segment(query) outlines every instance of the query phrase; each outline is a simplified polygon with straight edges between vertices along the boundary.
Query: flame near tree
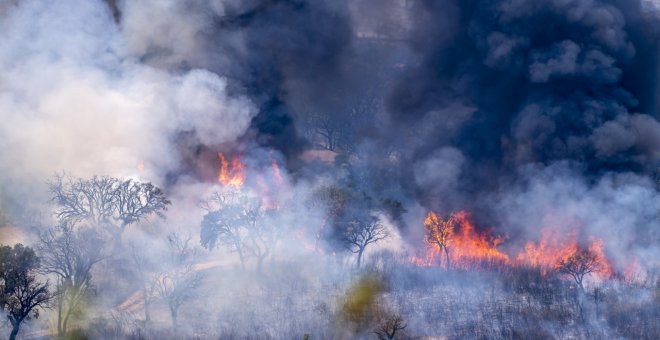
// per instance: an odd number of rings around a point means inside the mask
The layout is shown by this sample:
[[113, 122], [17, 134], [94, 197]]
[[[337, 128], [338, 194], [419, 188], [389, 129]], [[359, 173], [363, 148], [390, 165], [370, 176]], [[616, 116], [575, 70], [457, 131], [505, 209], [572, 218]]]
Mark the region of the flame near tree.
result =
[[446, 217], [438, 216], [435, 212], [430, 212], [425, 219], [425, 226], [427, 233], [427, 242], [437, 247], [440, 251], [444, 251], [446, 264], [446, 268], [450, 268], [450, 260], [448, 246], [454, 232], [454, 227], [457, 221], [454, 213]]
[[[424, 221], [428, 251], [423, 258], [413, 257], [412, 261], [418, 265], [430, 266], [438, 258], [442, 267], [469, 269], [483, 264], [510, 265], [524, 265], [539, 268], [545, 273], [552, 271], [567, 274], [581, 287], [584, 277], [592, 273], [597, 273], [604, 276], [612, 273], [611, 266], [604, 254], [601, 240], [593, 238], [583, 246], [578, 245], [576, 232], [560, 233], [554, 228], [546, 228], [542, 231], [540, 240], [536, 242], [531, 241], [510, 261], [509, 256], [496, 248], [503, 240], [485, 232], [477, 232], [471, 221], [469, 212], [461, 211], [443, 215], [430, 211]], [[217, 153], [221, 164], [218, 180], [225, 187], [242, 187], [245, 181], [245, 165], [239, 156], [234, 156], [229, 160], [221, 153]], [[278, 207], [270, 201], [268, 184], [261, 177], [256, 181], [262, 184], [261, 196], [264, 207]], [[281, 186], [283, 180], [277, 162], [271, 158], [272, 180]]]
[[510, 260], [509, 256], [496, 248], [503, 240], [484, 232], [477, 232], [470, 220], [468, 211], [461, 211], [445, 215], [429, 212], [424, 221], [428, 251], [423, 258], [413, 257], [411, 262], [423, 266], [430, 266], [436, 259], [440, 259], [440, 266], [444, 257], [444, 268], [459, 268], [466, 269], [475, 268], [475, 265], [491, 264], [517, 266], [529, 266], [540, 269], [544, 274], [555, 272], [567, 275], [582, 289], [585, 276], [598, 273], [600, 277], [606, 277], [612, 275], [612, 267], [605, 254], [602, 240], [594, 237], [589, 237], [582, 241], [578, 241], [578, 225], [569, 232], [559, 232], [557, 228], [544, 228], [541, 233], [541, 239], [537, 242], [529, 241], [520, 252]]
[[[430, 211], [425, 220], [426, 241], [429, 246], [429, 250], [424, 259], [413, 258], [413, 262], [422, 265], [430, 265], [438, 257], [445, 257], [445, 268], [457, 267], [466, 268], [471, 267], [474, 262], [487, 262], [506, 263], [509, 259], [508, 255], [498, 250], [497, 246], [501, 243], [501, 239], [492, 237], [485, 233], [480, 233], [476, 231], [470, 220], [468, 211], [460, 211], [443, 216]], [[450, 258], [454, 259], [453, 264]]]
[[603, 261], [597, 253], [586, 247], [578, 247], [568, 258], [560, 260], [556, 265], [556, 269], [561, 273], [569, 275], [573, 279], [580, 289], [584, 289], [583, 284], [583, 280], [586, 275], [603, 270]]
[[[572, 232], [559, 233], [556, 228], [546, 227], [541, 231], [540, 241], [536, 242], [530, 241], [526, 243], [523, 250], [516, 255], [515, 260], [516, 264], [526, 265], [541, 268], [545, 273], [553, 270], [561, 272], [563, 267], [576, 261], [579, 257], [584, 256], [587, 252], [594, 256], [588, 256], [598, 263], [588, 266], [594, 269], [584, 274], [597, 273], [604, 277], [612, 275], [612, 267], [605, 254], [602, 239], [590, 237], [582, 241], [578, 241], [578, 232], [579, 228], [575, 227]], [[575, 282], [582, 287], [581, 283], [583, 275]]]

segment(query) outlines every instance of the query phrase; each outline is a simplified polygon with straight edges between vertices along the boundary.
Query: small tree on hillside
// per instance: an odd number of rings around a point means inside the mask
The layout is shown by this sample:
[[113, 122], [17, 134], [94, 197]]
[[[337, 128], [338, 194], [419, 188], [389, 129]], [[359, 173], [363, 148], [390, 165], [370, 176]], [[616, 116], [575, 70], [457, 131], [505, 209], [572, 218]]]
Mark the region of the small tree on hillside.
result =
[[58, 334], [62, 335], [66, 333], [69, 320], [79, 309], [89, 295], [92, 288], [92, 270], [94, 266], [105, 258], [101, 250], [105, 240], [93, 229], [89, 228], [74, 229], [69, 226], [59, 226], [46, 231], [41, 235], [38, 250], [41, 256], [41, 272], [54, 275], [57, 279], [57, 326]]
[[395, 339], [397, 332], [404, 330], [407, 326], [404, 320], [400, 315], [396, 314], [397, 315], [389, 315], [385, 316], [378, 326], [374, 332], [377, 336], [379, 340], [391, 340]]
[[131, 260], [135, 271], [136, 277], [141, 287], [142, 295], [145, 328], [148, 329], [151, 325], [151, 305], [158, 296], [157, 288], [158, 280], [158, 276], [154, 273], [156, 265], [155, 262], [160, 260], [158, 257], [147, 254], [146, 249], [140, 244], [131, 244], [129, 248]]
[[39, 308], [46, 308], [52, 296], [48, 290], [48, 282], [41, 282], [36, 279], [36, 271], [39, 266], [39, 259], [31, 248], [18, 244], [13, 247], [5, 246], [0, 246], [0, 302], [12, 326], [12, 330], [9, 337], [10, 340], [15, 340], [22, 322], [31, 318], [38, 318], [39, 314], [38, 312]]
[[448, 270], [450, 267], [449, 244], [451, 240], [457, 220], [455, 215], [451, 214], [445, 217], [436, 215], [435, 213], [430, 213], [427, 217], [425, 221], [426, 235], [426, 239], [429, 244], [437, 246], [442, 251], [444, 251], [446, 259], [446, 266]]
[[346, 248], [357, 255], [357, 267], [360, 268], [362, 260], [362, 257], [368, 245], [376, 243], [389, 237], [389, 233], [378, 219], [370, 216], [370, 217], [363, 219], [354, 219], [349, 222], [343, 236], [343, 240]]
[[157, 275], [156, 284], [157, 291], [160, 296], [166, 303], [169, 309], [172, 322], [172, 326], [176, 329], [178, 325], [178, 314], [181, 307], [185, 302], [190, 300], [196, 293], [196, 289], [200, 286], [202, 278], [202, 274], [197, 270], [193, 266], [198, 254], [197, 250], [192, 241], [192, 236], [189, 235], [185, 237], [177, 233], [172, 233], [167, 236], [169, 262], [165, 263], [166, 269]]
[[236, 192], [227, 194], [216, 194], [207, 204], [206, 208], [207, 212], [202, 221], [200, 236], [202, 245], [208, 249], [213, 249], [219, 244], [238, 254], [243, 270], [248, 257], [255, 257], [257, 261], [257, 271], [261, 270], [264, 260], [270, 255], [277, 242], [277, 238], [268, 218], [274, 209], [267, 209], [262, 206], [259, 197], [252, 197], [247, 193]]
[[573, 279], [580, 289], [584, 289], [583, 284], [583, 280], [586, 275], [594, 272], [598, 272], [602, 270], [602, 260], [599, 255], [587, 248], [582, 247], [578, 247], [575, 252], [565, 259], [560, 259], [556, 265], [556, 269], [561, 273], [569, 275]]

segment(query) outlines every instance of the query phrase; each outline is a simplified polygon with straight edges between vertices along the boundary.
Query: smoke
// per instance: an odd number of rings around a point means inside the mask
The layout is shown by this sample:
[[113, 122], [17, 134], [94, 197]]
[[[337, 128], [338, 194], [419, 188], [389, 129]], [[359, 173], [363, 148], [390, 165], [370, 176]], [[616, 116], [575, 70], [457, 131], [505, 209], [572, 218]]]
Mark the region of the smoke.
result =
[[2, 144], [1, 168], [4, 191], [38, 192], [42, 181], [57, 172], [70, 171], [82, 177], [97, 174], [113, 174], [121, 176], [137, 176], [163, 184], [165, 173], [179, 169], [180, 156], [174, 152], [177, 133], [191, 132], [200, 143], [215, 144], [234, 141], [246, 131], [257, 112], [254, 104], [246, 96], [229, 96], [227, 79], [204, 69], [177, 71], [153, 67], [140, 62], [134, 53], [135, 43], [128, 45], [104, 3], [100, 1], [65, 1], [54, 3], [39, 1], [21, 1], [6, 9], [1, 24], [4, 33], [0, 40], [3, 49], [0, 55], [0, 104]]
[[[411, 208], [418, 204], [440, 210], [472, 209], [478, 225], [491, 224], [501, 207], [491, 203], [492, 197], [515, 196], [519, 173], [530, 167], [542, 169], [567, 160], [579, 165], [571, 175], [586, 188], [617, 172], [651, 177], [660, 159], [660, 125], [649, 88], [655, 88], [656, 31], [650, 23], [657, 18], [644, 2], [596, 1], [490, 1], [486, 3], [448, 1], [417, 1], [407, 8], [389, 2], [371, 14], [368, 3], [285, 1], [165, 1], [117, 2], [115, 15], [103, 1], [82, 4], [72, 0], [47, 6], [38, 1], [20, 1], [5, 10], [2, 64], [3, 148], [12, 152], [2, 154], [5, 191], [37, 191], [30, 183], [64, 169], [85, 176], [98, 173], [138, 176], [164, 184], [193, 185], [185, 176], [212, 181], [217, 167], [218, 145], [261, 146], [281, 151], [289, 168], [314, 177], [316, 172], [302, 169], [298, 155], [318, 142], [304, 131], [307, 125], [331, 121], [342, 138], [336, 147], [356, 153], [362, 160], [362, 169], [350, 174], [350, 181], [369, 194], [398, 199]], [[394, 37], [405, 41], [387, 44], [356, 40], [355, 35]], [[264, 153], [248, 151], [258, 164]], [[196, 189], [172, 188], [172, 192]]]
[[[657, 167], [659, 143], [653, 136], [658, 136], [657, 112], [638, 112], [653, 105], [636, 84], [642, 83], [655, 86], [655, 61], [642, 65], [638, 62], [657, 52], [657, 47], [644, 39], [658, 35], [649, 23], [653, 15], [642, 13], [639, 2], [595, 1], [490, 1], [485, 3], [472, 1], [419, 1], [414, 10], [417, 17], [411, 36], [412, 46], [424, 59], [420, 66], [411, 67], [389, 98], [389, 106], [395, 118], [402, 122], [421, 119], [430, 111], [445, 108], [457, 101], [477, 108], [472, 118], [461, 124], [458, 134], [449, 141], [443, 138], [427, 139], [428, 144], [438, 143], [454, 145], [468, 157], [468, 168], [487, 166], [489, 171], [467, 173], [468, 179], [485, 183], [494, 177], [505, 178], [515, 172], [518, 167], [534, 163], [550, 164], [562, 160], [576, 160], [586, 165], [586, 174], [627, 171], [651, 173]], [[437, 121], [438, 130], [443, 131], [444, 121]], [[408, 86], [413, 78], [420, 85]], [[643, 121], [644, 129], [636, 127]], [[493, 187], [485, 184], [485, 191]]]
[[[414, 18], [409, 36], [410, 46], [421, 62], [409, 64], [388, 94], [387, 105], [392, 121], [383, 134], [394, 137], [384, 143], [403, 144], [409, 134], [424, 135], [403, 156], [402, 168], [415, 163], [414, 177], [402, 176], [404, 188], [413, 177], [416, 196], [425, 206], [441, 210], [451, 210], [461, 206], [475, 211], [477, 221], [489, 226], [497, 215], [508, 216], [499, 226], [500, 232], [516, 239], [524, 228], [536, 232], [542, 223], [525, 218], [525, 211], [533, 210], [535, 216], [545, 216], [559, 206], [566, 208], [562, 214], [571, 214], [569, 207], [581, 206], [580, 219], [589, 224], [612, 211], [625, 215], [611, 218], [626, 220], [625, 224], [595, 222], [599, 227], [585, 227], [592, 233], [625, 235], [623, 244], [611, 244], [613, 253], [630, 246], [639, 234], [657, 239], [657, 235], [647, 235], [658, 224], [653, 214], [605, 204], [620, 196], [635, 198], [631, 205], [657, 209], [653, 179], [660, 162], [660, 127], [655, 96], [648, 92], [657, 87], [658, 32], [654, 25], [658, 17], [645, 1], [416, 1], [411, 10]], [[549, 197], [562, 193], [575, 199], [558, 199], [558, 204], [548, 201], [540, 188], [521, 190], [529, 181], [546, 184]], [[502, 198], [519, 203], [505, 207], [493, 202]], [[461, 157], [437, 157], [449, 148]], [[624, 178], [635, 181], [635, 189], [622, 183]], [[558, 171], [566, 165], [572, 163], [570, 172]], [[627, 196], [631, 190], [639, 194]]]
[[589, 237], [594, 237], [604, 240], [608, 257], [614, 261], [617, 268], [625, 268], [633, 258], [644, 268], [650, 269], [657, 265], [656, 256], [659, 250], [654, 240], [658, 240], [658, 210], [660, 199], [652, 181], [645, 177], [629, 173], [620, 174], [610, 173], [594, 183], [587, 183], [580, 175], [581, 169], [574, 164], [558, 163], [548, 167], [531, 166], [519, 172], [520, 181], [510, 190], [497, 197], [493, 204], [497, 209], [500, 222], [514, 242], [509, 246], [519, 249], [525, 241], [540, 239], [541, 233], [552, 230], [564, 235], [577, 231], [578, 242], [589, 243]]
[[[491, 228], [511, 256], [528, 241], [538, 240], [544, 228], [577, 229], [579, 241], [603, 238], [606, 254], [618, 271], [635, 259], [645, 270], [657, 267], [660, 254], [658, 172], [660, 164], [660, 102], [657, 95], [660, 12], [654, 2], [639, 0], [419, 0], [415, 1], [333, 0], [147, 0], [141, 1], [61, 0], [19, 0], [0, 3], [0, 224], [46, 208], [46, 180], [63, 171], [78, 177], [102, 175], [151, 181], [166, 191], [173, 204], [166, 219], [127, 230], [126, 237], [137, 247], [145, 244], [144, 258], [160, 258], [168, 250], [162, 236], [173, 230], [192, 235], [197, 245], [204, 201], [214, 192], [225, 190], [217, 183], [220, 152], [239, 157], [245, 168], [245, 188], [259, 194], [263, 206], [280, 203], [277, 216], [265, 218], [277, 230], [279, 243], [272, 250], [270, 278], [237, 271], [237, 257], [225, 249], [205, 254], [197, 265], [211, 271], [201, 290], [220, 303], [212, 314], [231, 329], [231, 311], [259, 310], [270, 297], [264, 281], [283, 293], [265, 314], [305, 317], [306, 326], [328, 327], [333, 302], [351, 279], [354, 258], [340, 246], [341, 233], [331, 214], [376, 217], [391, 238], [366, 250], [366, 260], [380, 259], [386, 250], [401, 254], [424, 247], [424, 217], [430, 209], [442, 214], [468, 209], [478, 229]], [[310, 304], [305, 294], [283, 301], [294, 285], [304, 291], [324, 292]], [[308, 329], [283, 329], [273, 335], [303, 335]], [[319, 203], [319, 189], [325, 189], [337, 201]], [[109, 290], [114, 279], [100, 274], [99, 284]], [[236, 323], [247, 328], [249, 313], [238, 314]], [[431, 335], [435, 320], [425, 320], [419, 325]], [[420, 278], [392, 278], [393, 282], [403, 285]], [[118, 293], [100, 304], [116, 305]], [[116, 291], [133, 289], [134, 282]], [[242, 306], [248, 294], [251, 306]], [[208, 317], [199, 323], [216, 323]]]
[[168, 1], [146, 1], [125, 3], [122, 23], [123, 33], [130, 51], [150, 64], [162, 67], [185, 69], [198, 67], [210, 70], [231, 79], [233, 93], [241, 93], [250, 97], [258, 109], [258, 113], [251, 123], [249, 138], [261, 146], [273, 148], [282, 152], [290, 158], [301, 152], [305, 143], [296, 130], [291, 106], [295, 98], [309, 94], [319, 95], [331, 87], [317, 80], [331, 75], [338, 67], [344, 47], [350, 42], [350, 28], [343, 1]]

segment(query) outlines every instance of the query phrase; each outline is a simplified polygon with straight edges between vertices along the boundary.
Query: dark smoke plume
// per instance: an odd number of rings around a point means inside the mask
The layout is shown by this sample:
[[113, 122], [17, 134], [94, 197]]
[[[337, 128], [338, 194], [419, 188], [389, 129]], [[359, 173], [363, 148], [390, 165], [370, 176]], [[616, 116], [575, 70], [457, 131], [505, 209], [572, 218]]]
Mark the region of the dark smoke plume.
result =
[[422, 141], [410, 156], [417, 159], [445, 146], [456, 147], [465, 158], [465, 168], [472, 169], [461, 174], [463, 185], [478, 194], [509, 184], [520, 167], [529, 164], [549, 164], [566, 160], [580, 163], [588, 176], [599, 176], [611, 171], [650, 174], [657, 168], [660, 155], [660, 134], [656, 98], [650, 94], [657, 84], [658, 31], [649, 14], [644, 12], [640, 1], [545, 1], [418, 1], [414, 8], [414, 26], [410, 37], [412, 48], [423, 57], [421, 64], [412, 68], [401, 78], [388, 99], [389, 109], [397, 124], [412, 126], [431, 112], [445, 109], [458, 103], [473, 109], [458, 125], [442, 116], [435, 122], [436, 136]]
[[227, 1], [217, 5], [194, 1], [185, 1], [176, 6], [184, 15], [200, 21], [200, 30], [193, 37], [199, 50], [195, 53], [176, 56], [176, 41], [152, 39], [152, 45], [146, 48], [144, 55], [148, 62], [165, 66], [185, 69], [204, 68], [223, 75], [230, 80], [234, 92], [248, 95], [258, 107], [258, 112], [244, 141], [254, 141], [257, 145], [277, 149], [290, 158], [297, 156], [304, 148], [305, 142], [296, 130], [291, 105], [292, 97], [298, 95], [290, 90], [297, 84], [311, 92], [320, 93], [326, 86], [316, 80], [332, 74], [338, 67], [344, 48], [350, 43], [351, 35], [346, 6], [343, 1], [263, 0], [247, 1]]

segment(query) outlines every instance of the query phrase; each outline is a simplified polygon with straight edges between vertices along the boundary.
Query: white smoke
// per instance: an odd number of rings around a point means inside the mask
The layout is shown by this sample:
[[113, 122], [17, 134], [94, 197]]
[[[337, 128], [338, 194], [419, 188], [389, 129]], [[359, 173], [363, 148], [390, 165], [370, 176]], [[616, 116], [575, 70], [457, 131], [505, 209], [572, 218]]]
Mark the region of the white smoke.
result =
[[[60, 1], [26, 0], [4, 5], [0, 14], [0, 118], [0, 205], [5, 205], [4, 210], [17, 210], [8, 206], [24, 200], [29, 203], [45, 193], [44, 182], [56, 173], [64, 171], [76, 176], [107, 175], [138, 178], [162, 184], [166, 173], [177, 170], [180, 160], [175, 148], [176, 135], [185, 132], [194, 134], [198, 142], [208, 144], [231, 142], [244, 133], [257, 111], [248, 98], [227, 95], [225, 78], [202, 69], [181, 72], [142, 63], [133, 53], [141, 53], [140, 44], [152, 45], [120, 30], [114, 21], [105, 1], [65, 0]], [[126, 17], [140, 17], [144, 23], [151, 14], [147, 7], [127, 6]], [[197, 30], [192, 20], [171, 27], [184, 36], [176, 41], [180, 43], [188, 39], [184, 32]], [[193, 46], [179, 45], [185, 50], [194, 51]]]
[[502, 219], [502, 225], [522, 232], [522, 235], [510, 235], [512, 238], [538, 240], [541, 232], [546, 228], [561, 232], [577, 231], [583, 240], [593, 237], [603, 239], [606, 252], [609, 258], [614, 261], [615, 269], [622, 270], [635, 259], [644, 271], [658, 266], [657, 256], [660, 252], [657, 243], [649, 241], [658, 239], [660, 198], [654, 188], [654, 184], [646, 178], [631, 174], [612, 174], [607, 176], [592, 185], [578, 175], [566, 163], [559, 163], [543, 169], [532, 167], [522, 172], [521, 176], [525, 184], [510, 190], [499, 197], [496, 204]]
[[[227, 96], [225, 79], [206, 70], [194, 70], [183, 73], [145, 65], [131, 54], [150, 42], [128, 38], [120, 32], [104, 1], [66, 0], [59, 1], [27, 0], [3, 7], [0, 23], [0, 104], [0, 150], [0, 182], [7, 191], [50, 177], [56, 172], [75, 171], [75, 175], [110, 174], [117, 176], [131, 176], [143, 169], [139, 175], [153, 181], [162, 182], [162, 175], [176, 168], [179, 160], [173, 150], [174, 135], [181, 132], [194, 132], [201, 143], [220, 143], [232, 141], [245, 132], [257, 111], [247, 98]], [[127, 6], [126, 16], [144, 18], [154, 14], [142, 6]], [[176, 24], [172, 33], [183, 34], [179, 42], [186, 41], [188, 36]], [[194, 47], [181, 45], [186, 50]], [[171, 41], [172, 36], [162, 35]]]

